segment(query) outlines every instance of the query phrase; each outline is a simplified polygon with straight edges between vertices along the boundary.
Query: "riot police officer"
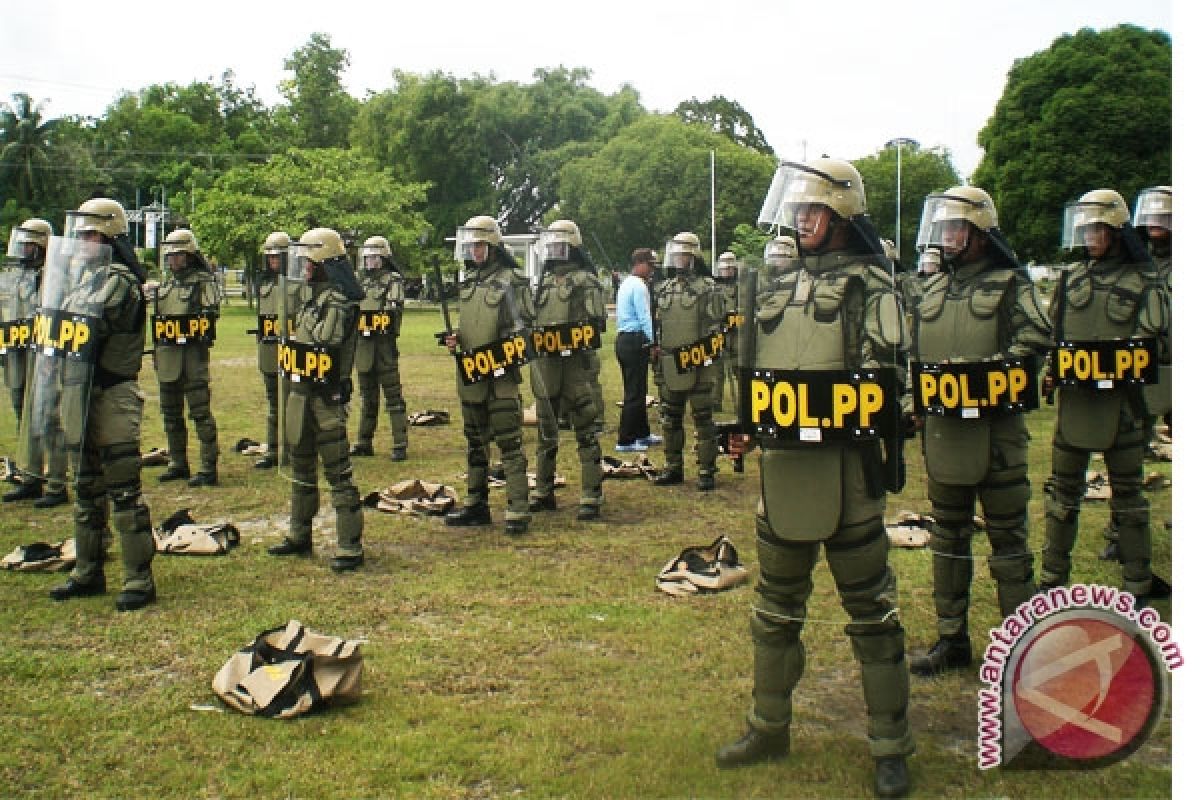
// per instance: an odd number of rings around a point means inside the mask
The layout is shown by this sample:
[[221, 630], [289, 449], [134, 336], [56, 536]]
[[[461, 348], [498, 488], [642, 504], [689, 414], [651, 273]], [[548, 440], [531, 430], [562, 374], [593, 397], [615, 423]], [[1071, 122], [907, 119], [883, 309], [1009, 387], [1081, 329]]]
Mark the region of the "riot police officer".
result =
[[[1029, 434], [1022, 412], [1036, 406], [1037, 373], [1041, 359], [1052, 345], [1050, 325], [1040, 306], [1035, 287], [1001, 232], [991, 196], [979, 187], [958, 186], [927, 197], [917, 242], [919, 248], [940, 248], [948, 270], [926, 279], [913, 312], [913, 359], [919, 376], [913, 391], [922, 401], [917, 411], [922, 431], [928, 495], [933, 509], [933, 591], [939, 639], [926, 654], [913, 658], [910, 667], [914, 674], [933, 675], [946, 669], [970, 667], [972, 655], [967, 622], [973, 567], [971, 543], [976, 500], [981, 504], [992, 553], [989, 564], [1003, 618], [1034, 594], [1033, 557], [1028, 546], [1027, 508], [1031, 493], [1027, 474]], [[987, 396], [981, 390], [994, 375], [1026, 387], [1026, 403], [955, 405], [956, 393], [945, 403], [930, 389], [948, 374], [975, 388], [976, 396]]]
[[[160, 482], [188, 479], [189, 487], [217, 486], [218, 431], [211, 407], [210, 351], [215, 342], [216, 322], [220, 314], [221, 292], [215, 277], [199, 250], [196, 238], [191, 230], [179, 229], [168, 235], [162, 245], [164, 283], [156, 290], [153, 322], [154, 360], [159, 382], [161, 407], [169, 457], [169, 466], [159, 477]], [[200, 443], [200, 468], [195, 477], [191, 475], [187, 454], [187, 430], [184, 418], [185, 400]]]
[[[14, 266], [0, 274], [0, 293], [3, 297], [0, 320], [4, 327], [2, 346], [6, 384], [9, 388], [17, 423], [21, 425], [30, 356], [31, 321], [38, 302], [49, 239], [53, 234], [52, 226], [44, 219], [32, 218], [15, 227], [9, 240], [8, 262]], [[36, 508], [52, 508], [69, 502], [65, 483], [67, 457], [62, 445], [60, 425], [51, 413], [46, 437], [40, 436], [33, 441], [29, 471], [20, 473], [18, 486], [3, 495], [4, 503], [33, 499]]]
[[[263, 377], [266, 401], [266, 453], [253, 464], [256, 469], [271, 469], [279, 464], [279, 357], [280, 326], [287, 322], [279, 317], [285, 307], [297, 308], [299, 302], [284, 303], [279, 300], [280, 288], [280, 277], [285, 271], [291, 239], [287, 232], [275, 231], [267, 236], [262, 247], [263, 260], [262, 273], [254, 288], [257, 304], [257, 325], [255, 330], [259, 370]], [[298, 288], [300, 283], [286, 284]]]
[[602, 496], [601, 450], [596, 438], [597, 410], [594, 385], [600, 370], [598, 351], [605, 309], [605, 288], [594, 273], [576, 223], [566, 219], [553, 222], [539, 237], [538, 245], [543, 270], [534, 296], [534, 341], [537, 358], [531, 368], [538, 423], [538, 444], [535, 487], [531, 495], [530, 512], [555, 510], [554, 482], [559, 440], [559, 415], [565, 415], [575, 435], [581, 468], [581, 496], [577, 519], [586, 520], [598, 519]]
[[[877, 399], [870, 404], [879, 411], [862, 430], [854, 425], [803, 427], [799, 413], [768, 418], [766, 408], [742, 408], [743, 425], [760, 437], [762, 484], [755, 526], [760, 575], [751, 623], [754, 652], [754, 690], [748, 732], [716, 753], [718, 767], [737, 767], [789, 754], [793, 691], [805, 670], [805, 649], [801, 639], [813, 586], [812, 573], [823, 552], [850, 623], [845, 628], [861, 670], [870, 752], [876, 761], [875, 788], [879, 796], [896, 797], [908, 791], [907, 757], [916, 749], [907, 716], [909, 690], [903, 631], [893, 602], [895, 578], [888, 564], [888, 543], [883, 522], [886, 489], [899, 490], [898, 474], [882, 458], [879, 439], [856, 436], [882, 425], [891, 412], [905, 340], [900, 304], [874, 228], [867, 214], [862, 179], [850, 162], [823, 157], [799, 165], [786, 162], [779, 167], [758, 222], [795, 230], [802, 259], [778, 259], [748, 312], [741, 336], [743, 380], [773, 381], [751, 391], [804, 393], [813, 404], [856, 375], [868, 382], [859, 387]], [[747, 276], [743, 296], [750, 293], [752, 276]]]
[[391, 461], [402, 461], [407, 458], [408, 428], [406, 405], [399, 377], [397, 358], [397, 337], [402, 319], [404, 296], [403, 279], [394, 261], [389, 241], [384, 236], [372, 236], [365, 241], [358, 254], [358, 278], [365, 295], [359, 306], [358, 335], [355, 358], [362, 408], [356, 441], [350, 451], [351, 456], [370, 456], [374, 454], [373, 439], [379, 413], [379, 396], [382, 389], [392, 430]]
[[[312, 522], [319, 508], [317, 465], [318, 457], [330, 488], [335, 516], [337, 544], [331, 567], [336, 573], [356, 570], [364, 564], [362, 537], [364, 521], [360, 493], [353, 481], [346, 424], [346, 405], [349, 401], [356, 340], [357, 304], [365, 295], [356, 280], [340, 234], [329, 228], [315, 228], [305, 232], [289, 251], [289, 279], [303, 279], [308, 293], [295, 314], [295, 333], [281, 327], [281, 365], [290, 386], [284, 398], [285, 442], [292, 466], [289, 532], [282, 543], [267, 548], [272, 556], [312, 554]], [[290, 310], [280, 313], [281, 320], [291, 316]]]
[[717, 361], [718, 368], [714, 374], [713, 411], [717, 413], [723, 412], [725, 388], [728, 381], [733, 398], [735, 411], [738, 398], [736, 367], [737, 347], [737, 331], [730, 313], [738, 307], [737, 288], [737, 278], [738, 264], [736, 255], [728, 250], [718, 257], [715, 269], [714, 280], [723, 296], [726, 310], [726, 317], [721, 327], [725, 335], [724, 348]]
[[[448, 526], [475, 526], [492, 524], [488, 503], [488, 444], [494, 440], [501, 452], [506, 479], [507, 509], [505, 513], [505, 533], [518, 536], [528, 531], [530, 520], [527, 462], [522, 440], [522, 411], [519, 397], [520, 365], [528, 356], [528, 326], [534, 315], [528, 282], [503, 244], [500, 228], [493, 216], [477, 216], [468, 220], [456, 233], [456, 256], [464, 265], [465, 279], [460, 289], [460, 328], [445, 337], [445, 345], [457, 357], [457, 389], [461, 404], [467, 448], [467, 496], [463, 507], [447, 514], [446, 521]], [[467, 358], [471, 354], [479, 354], [481, 358]]]
[[655, 319], [659, 334], [658, 347], [651, 352], [661, 396], [665, 467], [653, 482], [660, 486], [680, 484], [684, 478], [683, 448], [684, 444], [683, 417], [686, 405], [690, 404], [696, 439], [699, 491], [715, 489], [717, 442], [712, 412], [715, 375], [719, 368], [715, 361], [720, 352], [714, 345], [725, 317], [724, 295], [710, 276], [702, 257], [698, 236], [690, 232], [681, 232], [668, 242], [665, 260], [670, 278], [655, 287]]
[[[50, 590], [50, 596], [57, 601], [105, 593], [104, 539], [108, 532], [109, 508], [119, 538], [124, 572], [123, 587], [116, 600], [117, 611], [137, 610], [157, 600], [151, 565], [155, 552], [150, 513], [141, 490], [140, 432], [144, 399], [137, 383], [145, 334], [146, 304], [142, 289], [146, 276], [129, 239], [127, 218], [123, 207], [112, 199], [98, 198], [85, 201], [77, 211], [67, 213], [66, 237], [57, 249], [52, 239], [41, 313], [59, 311], [71, 315], [77, 331], [81, 322], [89, 327], [89, 342], [68, 359], [58, 353], [69, 348], [63, 340], [42, 350], [37, 358], [55, 359], [59, 380], [64, 439], [75, 478], [75, 531], [76, 563], [67, 582]], [[48, 291], [52, 278], [60, 283], [58, 291]]]
[[[1053, 443], [1051, 492], [1046, 504], [1046, 544], [1041, 571], [1041, 588], [1065, 585], [1070, 579], [1071, 556], [1079, 530], [1079, 506], [1084, 494], [1087, 465], [1092, 452], [1103, 453], [1112, 492], [1110, 505], [1118, 539], [1124, 590], [1135, 596], [1139, 606], [1170, 593], [1169, 586], [1151, 572], [1150, 504], [1142, 494], [1145, 411], [1140, 383], [1123, 380], [1090, 380], [1074, 371], [1059, 373], [1060, 354], [1082, 349], [1093, 353], [1116, 348], [1131, 337], [1146, 338], [1161, 359], [1169, 327], [1169, 305], [1150, 255], [1131, 225], [1126, 201], [1114, 190], [1099, 189], [1087, 192], [1065, 208], [1062, 246], [1069, 251], [1081, 250], [1085, 258], [1067, 268], [1060, 278], [1051, 301], [1050, 316], [1058, 346], [1051, 358], [1046, 384], [1051, 391], [1057, 382], [1058, 410]], [[1076, 359], [1064, 359], [1069, 369]]]

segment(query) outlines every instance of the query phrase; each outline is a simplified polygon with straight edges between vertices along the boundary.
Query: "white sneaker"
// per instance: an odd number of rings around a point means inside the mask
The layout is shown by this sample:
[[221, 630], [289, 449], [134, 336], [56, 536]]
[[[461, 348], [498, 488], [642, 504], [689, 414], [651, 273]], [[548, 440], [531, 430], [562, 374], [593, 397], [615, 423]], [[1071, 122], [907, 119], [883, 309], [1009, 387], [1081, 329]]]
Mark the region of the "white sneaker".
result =
[[640, 440], [638, 440], [629, 444], [617, 444], [614, 449], [618, 452], [644, 452], [649, 448]]
[[662, 444], [663, 440], [661, 436], [655, 434], [651, 434], [646, 437], [636, 440], [636, 443], [645, 447], [653, 446]]

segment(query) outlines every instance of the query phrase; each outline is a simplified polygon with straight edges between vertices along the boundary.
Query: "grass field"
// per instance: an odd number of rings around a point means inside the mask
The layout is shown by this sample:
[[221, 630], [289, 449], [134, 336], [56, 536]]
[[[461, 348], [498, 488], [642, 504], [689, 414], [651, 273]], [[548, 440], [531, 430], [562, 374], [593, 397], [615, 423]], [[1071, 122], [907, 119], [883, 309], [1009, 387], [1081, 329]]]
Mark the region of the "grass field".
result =
[[[186, 506], [199, 521], [231, 520], [243, 533], [243, 545], [226, 558], [157, 557], [158, 603], [143, 612], [119, 615], [112, 608], [120, 561], [109, 562], [109, 596], [55, 604], [45, 594], [62, 574], [0, 574], [0, 796], [114, 798], [857, 797], [871, 794], [871, 771], [857, 668], [842, 629], [846, 622], [825, 567], [819, 568], [807, 632], [808, 668], [794, 699], [793, 756], [776, 764], [725, 773], [714, 768], [713, 750], [742, 731], [751, 691], [750, 585], [716, 595], [672, 599], [654, 589], [655, 573], [682, 548], [727, 532], [754, 573], [753, 516], [759, 476], [755, 457], [739, 475], [723, 461], [716, 491], [701, 495], [693, 483], [661, 490], [644, 481], [608, 482], [601, 523], [575, 521], [579, 471], [572, 439], [564, 439], [559, 466], [567, 481], [558, 512], [536, 515], [530, 535], [515, 541], [493, 528], [447, 529], [441, 520], [367, 513], [364, 570], [340, 576], [329, 571], [334, 528], [325, 490], [314, 559], [280, 560], [265, 553], [286, 531], [288, 483], [230, 450], [239, 437], [263, 438], [263, 393], [254, 355], [251, 311], [238, 303], [225, 309], [213, 358], [213, 403], [221, 440], [220, 488], [197, 490], [156, 481], [161, 468], [143, 470], [145, 490], [155, 523]], [[1103, 770], [1058, 772], [980, 771], [976, 766], [976, 674], [913, 681], [911, 713], [920, 751], [910, 762], [915, 797], [1164, 797], [1171, 792], [1171, 715], [1132, 758]], [[225, 710], [209, 689], [212, 677], [228, 657], [257, 633], [291, 618], [326, 633], [366, 639], [363, 699], [358, 703], [288, 722], [247, 717]], [[433, 309], [409, 309], [401, 335], [401, 373], [409, 410], [447, 409], [451, 425], [411, 429], [409, 462], [392, 464], [386, 415], [374, 440], [378, 457], [353, 461], [362, 493], [414, 476], [463, 486], [464, 448], [450, 360], [432, 340], [441, 318]], [[928, 550], [893, 551], [909, 651], [926, 648], [936, 636]], [[62, 539], [72, 533], [70, 508], [37, 511], [24, 503], [0, 507], [0, 553], [24, 543]], [[1085, 506], [1074, 580], [1119, 584], [1119, 566], [1097, 560], [1107, 507]], [[1031, 414], [1032, 544], [1041, 547], [1041, 491], [1048, 471], [1053, 408]], [[982, 560], [976, 570], [971, 631], [978, 647], [998, 618], [993, 585]], [[1152, 492], [1156, 572], [1171, 575], [1171, 491]], [[164, 446], [155, 377], [147, 362], [141, 378], [147, 397], [142, 447]], [[919, 451], [909, 443], [909, 486], [888, 508], [928, 511]], [[615, 431], [621, 388], [610, 336], [603, 352], [608, 427]], [[0, 411], [0, 451], [14, 452], [13, 415]], [[974, 553], [986, 558], [986, 538], [979, 536]], [[526, 427], [531, 466], [536, 432]], [[491, 497], [494, 513], [503, 508], [501, 491]], [[602, 438], [607, 454], [616, 440], [612, 432]], [[1147, 464], [1170, 477], [1171, 464]], [[1155, 606], [1170, 621], [1170, 602]]]

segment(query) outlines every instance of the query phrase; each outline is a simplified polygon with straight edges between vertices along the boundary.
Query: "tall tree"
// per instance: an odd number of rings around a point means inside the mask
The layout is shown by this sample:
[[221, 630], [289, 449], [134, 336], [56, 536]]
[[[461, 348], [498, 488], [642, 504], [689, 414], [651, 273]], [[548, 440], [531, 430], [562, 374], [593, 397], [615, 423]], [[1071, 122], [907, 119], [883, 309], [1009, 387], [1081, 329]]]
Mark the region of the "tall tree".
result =
[[342, 149], [292, 149], [263, 163], [237, 166], [221, 174], [211, 189], [197, 190], [195, 208], [187, 218], [208, 253], [230, 263], [256, 264], [258, 249], [268, 233], [281, 229], [296, 238], [309, 228], [320, 226], [359, 233], [359, 242], [372, 234], [387, 236], [401, 263], [413, 263], [418, 256], [418, 239], [429, 227], [417, 209], [424, 200], [425, 185], [399, 182], [367, 157]]
[[306, 44], [293, 52], [283, 65], [294, 75], [280, 83], [279, 88], [288, 103], [291, 115], [298, 128], [300, 145], [307, 148], [346, 147], [349, 142], [349, 131], [359, 104], [345, 89], [342, 83], [342, 75], [350, 63], [347, 51], [333, 47], [329, 33], [313, 33]]
[[51, 162], [50, 148], [53, 132], [58, 123], [56, 119], [44, 120], [42, 114], [42, 103], [35, 103], [27, 93], [14, 93], [11, 103], [0, 103], [0, 187], [4, 196], [11, 197], [21, 204], [31, 206], [37, 202]]
[[925, 197], [929, 194], [941, 191], [962, 182], [952, 163], [949, 152], [941, 147], [921, 149], [917, 145], [887, 146], [873, 155], [853, 162], [863, 178], [869, 213], [880, 235], [895, 242], [896, 237], [897, 157], [900, 157], [900, 206], [899, 257], [902, 263], [911, 265], [915, 260], [915, 242]]
[[736, 143], [753, 149], [766, 155], [774, 155], [774, 151], [767, 142], [765, 136], [755, 123], [751, 115], [736, 101], [718, 95], [703, 103], [694, 97], [678, 105], [673, 113], [687, 122], [709, 126], [715, 132], [726, 136]]
[[1021, 257], [1051, 260], [1057, 257], [1063, 205], [1094, 188], [1114, 188], [1129, 200], [1143, 187], [1171, 183], [1172, 152], [1171, 41], [1167, 33], [1123, 25], [1099, 32], [1088, 28], [1057, 38], [1049, 48], [1014, 63], [992, 117], [979, 133], [978, 141], [985, 153], [973, 181], [993, 194], [1003, 226]]
[[680, 230], [694, 231], [704, 243], [710, 240], [710, 153], [715, 151], [716, 179], [717, 243], [722, 248], [731, 240], [737, 223], [754, 222], [775, 166], [775, 160], [699, 125], [689, 124], [674, 116], [648, 115], [628, 126], [593, 155], [566, 163], [561, 174], [561, 214], [575, 220], [587, 233], [600, 239], [609, 255], [621, 259], [638, 246], [657, 246]]

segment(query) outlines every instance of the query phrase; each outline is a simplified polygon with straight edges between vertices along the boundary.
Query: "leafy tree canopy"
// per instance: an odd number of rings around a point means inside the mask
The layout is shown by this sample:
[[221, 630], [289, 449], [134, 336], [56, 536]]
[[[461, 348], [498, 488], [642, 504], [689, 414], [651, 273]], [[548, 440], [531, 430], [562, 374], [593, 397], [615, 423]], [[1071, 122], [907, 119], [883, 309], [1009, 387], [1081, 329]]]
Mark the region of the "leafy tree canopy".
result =
[[687, 123], [674, 116], [648, 115], [627, 127], [591, 156], [572, 160], [564, 166], [561, 176], [561, 215], [576, 220], [587, 237], [599, 237], [610, 256], [624, 260], [635, 247], [658, 247], [676, 232], [691, 230], [704, 242], [710, 241], [710, 151], [715, 151], [717, 238], [718, 247], [731, 240], [737, 223], [754, 221], [775, 168], [774, 159], [701, 126]]
[[1022, 257], [1049, 260], [1059, 257], [1060, 228], [1064, 204], [1095, 188], [1114, 188], [1130, 202], [1143, 187], [1171, 183], [1172, 156], [1171, 41], [1167, 33], [1125, 25], [1099, 32], [1085, 28], [1072, 35], [1062, 35], [1047, 49], [1015, 62], [994, 113], [977, 137], [986, 152], [974, 177], [975, 183], [991, 192], [1010, 242]]
[[210, 189], [197, 190], [195, 208], [187, 217], [205, 253], [227, 262], [256, 266], [260, 246], [270, 232], [282, 229], [295, 239], [312, 227], [330, 227], [344, 233], [357, 230], [359, 242], [372, 235], [387, 236], [400, 264], [412, 264], [418, 255], [419, 239], [429, 226], [415, 209], [425, 200], [425, 185], [399, 182], [366, 157], [341, 149], [291, 149], [285, 154], [271, 157], [266, 163], [241, 165], [225, 172]]
[[863, 178], [869, 214], [881, 237], [896, 241], [897, 156], [900, 158], [900, 205], [899, 256], [902, 264], [912, 265], [915, 260], [915, 241], [926, 196], [963, 183], [953, 165], [948, 151], [940, 147], [925, 149], [910, 144], [884, 148], [873, 155], [853, 162]]
[[301, 146], [310, 148], [339, 147], [347, 146], [349, 139], [349, 125], [357, 111], [358, 103], [345, 89], [342, 83], [342, 75], [350, 63], [347, 51], [333, 47], [330, 36], [325, 33], [313, 33], [306, 44], [292, 53], [283, 65], [294, 75], [279, 84], [279, 89], [288, 102], [290, 115], [299, 132], [298, 140]]
[[774, 151], [767, 142], [765, 136], [755, 123], [751, 115], [738, 102], [718, 95], [703, 103], [694, 97], [676, 107], [674, 114], [686, 122], [707, 125], [715, 132], [726, 136], [736, 143], [753, 149], [766, 155], [774, 155]]

